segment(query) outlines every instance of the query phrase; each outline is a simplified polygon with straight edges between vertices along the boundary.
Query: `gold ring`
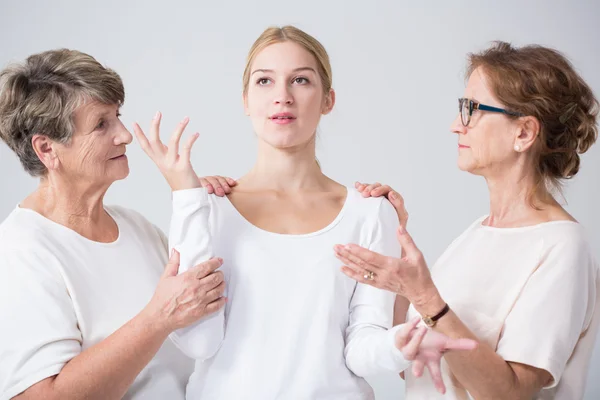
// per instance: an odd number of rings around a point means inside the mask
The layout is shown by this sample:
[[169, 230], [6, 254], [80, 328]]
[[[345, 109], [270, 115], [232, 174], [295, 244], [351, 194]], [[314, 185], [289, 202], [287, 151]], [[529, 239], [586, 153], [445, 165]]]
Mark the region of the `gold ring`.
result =
[[374, 280], [375, 276], [375, 273], [371, 271], [367, 271], [363, 276], [364, 279], [369, 280]]

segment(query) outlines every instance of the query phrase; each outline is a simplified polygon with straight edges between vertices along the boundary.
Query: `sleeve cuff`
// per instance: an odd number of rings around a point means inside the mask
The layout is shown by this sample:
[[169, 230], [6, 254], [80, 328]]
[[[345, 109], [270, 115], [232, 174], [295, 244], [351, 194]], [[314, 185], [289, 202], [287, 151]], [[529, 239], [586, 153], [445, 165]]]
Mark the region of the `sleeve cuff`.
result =
[[21, 380], [17, 383], [10, 387], [4, 392], [0, 394], [0, 399], [10, 399], [22, 393], [29, 388], [45, 379], [59, 374], [65, 364], [58, 364], [49, 367], [43, 370], [37, 372]]
[[395, 346], [395, 338], [397, 331], [403, 327], [403, 323], [387, 330], [385, 340], [384, 339], [381, 355], [381, 362], [384, 367], [390, 371], [399, 372], [403, 371], [411, 365], [411, 361], [405, 359], [401, 351]]
[[187, 189], [174, 191], [172, 192], [173, 206], [176, 207], [185, 207], [192, 204], [197, 205], [199, 204], [202, 205], [208, 204], [209, 195], [206, 188], [195, 188], [191, 189]]

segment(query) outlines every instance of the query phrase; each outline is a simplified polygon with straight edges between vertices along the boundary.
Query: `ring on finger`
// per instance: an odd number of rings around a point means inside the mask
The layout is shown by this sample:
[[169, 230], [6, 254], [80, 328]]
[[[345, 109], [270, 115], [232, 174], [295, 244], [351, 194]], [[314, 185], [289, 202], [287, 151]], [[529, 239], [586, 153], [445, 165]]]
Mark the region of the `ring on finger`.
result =
[[371, 271], [366, 271], [364, 275], [363, 276], [364, 279], [369, 280], [374, 280], [375, 278], [375, 273]]

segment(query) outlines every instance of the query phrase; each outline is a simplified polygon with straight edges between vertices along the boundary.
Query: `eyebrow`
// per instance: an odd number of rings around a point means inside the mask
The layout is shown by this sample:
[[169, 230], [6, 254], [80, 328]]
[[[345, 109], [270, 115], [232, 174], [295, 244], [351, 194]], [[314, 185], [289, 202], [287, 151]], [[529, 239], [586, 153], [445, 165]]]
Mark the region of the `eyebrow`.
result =
[[[293, 72], [307, 71], [311, 71], [316, 74], [316, 72], [314, 68], [310, 67], [301, 67], [293, 70]], [[258, 72], [265, 73], [272, 73], [275, 71], [271, 69], [256, 69], [250, 74], [253, 75]]]

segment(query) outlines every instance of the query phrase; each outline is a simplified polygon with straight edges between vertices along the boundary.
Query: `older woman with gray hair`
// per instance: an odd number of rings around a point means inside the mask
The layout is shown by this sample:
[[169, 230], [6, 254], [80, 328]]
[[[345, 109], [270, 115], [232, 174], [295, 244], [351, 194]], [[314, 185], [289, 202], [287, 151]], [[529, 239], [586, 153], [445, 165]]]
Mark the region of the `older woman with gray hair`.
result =
[[215, 271], [223, 261], [215, 258], [178, 275], [179, 255], [175, 251], [167, 261], [167, 241], [163, 233], [138, 213], [124, 208], [103, 205], [104, 195], [113, 182], [126, 178], [129, 172], [126, 148], [133, 138], [119, 119], [119, 110], [124, 100], [124, 89], [120, 77], [88, 55], [72, 50], [56, 50], [30, 56], [24, 63], [8, 67], [0, 73], [0, 137], [14, 151], [29, 174], [40, 179], [39, 186], [15, 208], [0, 226], [0, 327], [0, 399], [173, 399], [184, 399], [185, 387], [193, 364], [166, 339], [170, 333], [220, 309], [224, 305], [222, 273]]

